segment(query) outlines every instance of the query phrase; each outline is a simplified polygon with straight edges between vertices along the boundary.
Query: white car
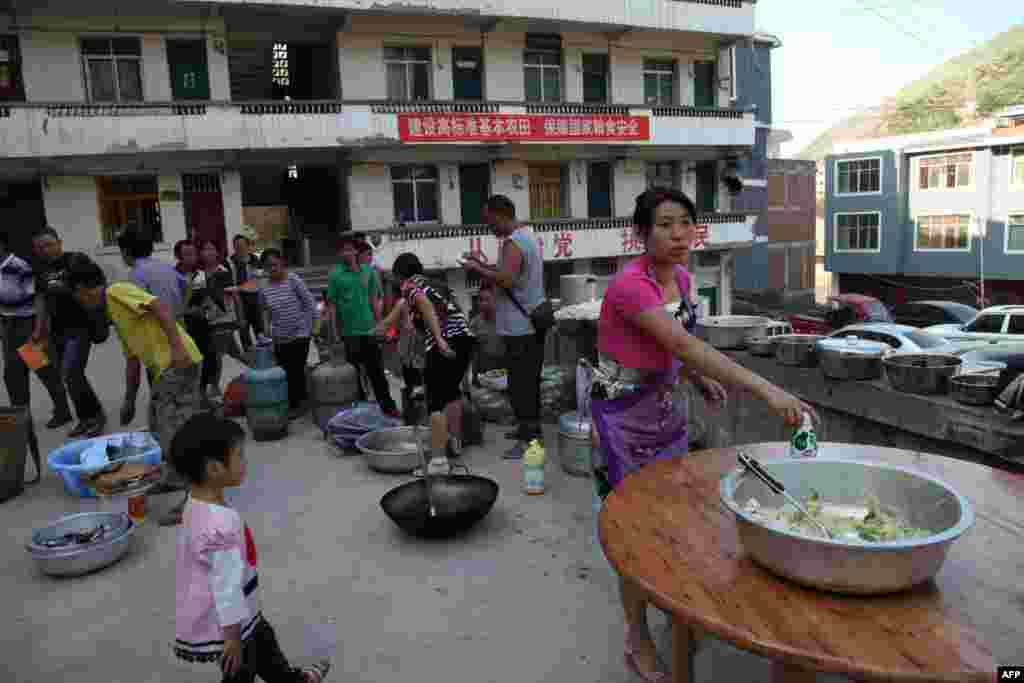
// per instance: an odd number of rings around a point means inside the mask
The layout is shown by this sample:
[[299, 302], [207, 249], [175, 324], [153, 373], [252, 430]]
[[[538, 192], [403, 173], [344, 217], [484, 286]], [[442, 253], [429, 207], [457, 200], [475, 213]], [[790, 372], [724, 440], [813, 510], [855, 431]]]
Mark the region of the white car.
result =
[[975, 318], [965, 325], [947, 324], [928, 327], [924, 330], [963, 347], [968, 346], [976, 346], [987, 343], [1024, 342], [1024, 306], [1020, 305], [993, 306], [982, 310]]

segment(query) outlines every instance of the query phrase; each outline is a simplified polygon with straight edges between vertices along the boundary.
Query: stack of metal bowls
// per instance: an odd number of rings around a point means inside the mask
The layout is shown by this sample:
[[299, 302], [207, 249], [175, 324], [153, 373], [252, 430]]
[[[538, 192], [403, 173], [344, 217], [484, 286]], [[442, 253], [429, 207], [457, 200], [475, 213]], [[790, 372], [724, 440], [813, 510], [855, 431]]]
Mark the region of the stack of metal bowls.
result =
[[[53, 576], [77, 576], [103, 568], [120, 560], [130, 548], [135, 526], [126, 513], [88, 512], [66, 516], [47, 526], [34, 531], [30, 540], [26, 545], [26, 549], [42, 573]], [[67, 537], [93, 531], [102, 526], [104, 531], [95, 540], [86, 542], [69, 541]]]
[[883, 374], [883, 358], [892, 351], [890, 346], [883, 343], [860, 339], [853, 335], [842, 338], [827, 338], [819, 340], [816, 345], [819, 362], [824, 375], [832, 379], [843, 380], [872, 380], [881, 378]]

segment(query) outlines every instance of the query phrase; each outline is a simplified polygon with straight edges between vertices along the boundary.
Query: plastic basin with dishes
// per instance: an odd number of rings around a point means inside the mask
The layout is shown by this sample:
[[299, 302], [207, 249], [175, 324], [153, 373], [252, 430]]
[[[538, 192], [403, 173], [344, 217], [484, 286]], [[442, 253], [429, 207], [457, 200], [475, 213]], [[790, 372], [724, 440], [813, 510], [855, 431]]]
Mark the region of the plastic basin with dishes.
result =
[[[95, 489], [88, 483], [87, 478], [106, 466], [101, 454], [111, 442], [119, 445], [129, 434], [139, 437], [139, 433], [117, 433], [89, 439], [70, 442], [51, 451], [47, 458], [49, 468], [61, 477], [66, 492], [72, 496], [90, 498], [97, 496]], [[161, 464], [161, 448], [149, 433], [143, 433], [146, 437], [146, 447], [134, 456], [121, 460], [126, 463]]]

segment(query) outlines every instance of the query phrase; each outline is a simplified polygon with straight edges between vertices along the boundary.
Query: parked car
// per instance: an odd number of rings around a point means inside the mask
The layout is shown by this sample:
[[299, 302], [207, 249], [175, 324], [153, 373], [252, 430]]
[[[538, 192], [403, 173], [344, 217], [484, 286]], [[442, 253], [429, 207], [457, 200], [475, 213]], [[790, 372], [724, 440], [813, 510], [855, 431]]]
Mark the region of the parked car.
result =
[[805, 314], [789, 315], [788, 320], [796, 334], [806, 334], [828, 335], [836, 330], [855, 323], [893, 323], [889, 310], [879, 300], [869, 296], [858, 294], [843, 294], [828, 299], [828, 303], [823, 315]]
[[1024, 342], [1024, 306], [1020, 305], [993, 306], [983, 310], [967, 324], [946, 324], [930, 326], [924, 330], [953, 342]]
[[955, 345], [937, 336], [911, 326], [888, 323], [866, 323], [849, 325], [828, 336], [835, 338], [840, 338], [852, 336], [889, 345], [895, 353], [954, 353], [958, 350]]
[[976, 308], [955, 302], [947, 301], [916, 301], [895, 306], [891, 312], [894, 323], [921, 328], [926, 328], [930, 326], [946, 324], [965, 325], [975, 318], [979, 312]]

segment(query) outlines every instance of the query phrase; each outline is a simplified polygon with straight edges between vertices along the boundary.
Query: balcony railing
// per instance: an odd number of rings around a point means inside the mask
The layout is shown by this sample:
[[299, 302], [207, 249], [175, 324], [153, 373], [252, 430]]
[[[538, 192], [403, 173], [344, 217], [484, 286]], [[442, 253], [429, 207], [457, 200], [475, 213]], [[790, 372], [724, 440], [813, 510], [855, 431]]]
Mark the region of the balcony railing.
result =
[[[754, 114], [737, 110], [571, 103], [547, 104], [516, 102], [402, 102], [319, 100], [313, 101], [171, 102], [122, 103], [4, 103], [0, 108], [0, 158], [43, 158], [109, 154], [129, 147], [136, 153], [178, 151], [195, 152], [225, 150], [328, 149], [354, 144], [400, 142], [408, 144], [430, 144], [435, 140], [408, 140], [400, 135], [398, 117], [403, 114], [424, 114], [429, 117], [488, 116], [549, 116], [568, 131], [567, 135], [523, 142], [569, 144], [606, 144], [606, 140], [572, 140], [573, 120], [579, 117], [581, 127], [600, 117], [648, 117], [645, 137], [619, 140], [609, 137], [607, 144], [640, 144], [687, 147], [741, 147], [755, 144]], [[494, 140], [485, 138], [456, 140], [462, 144], [486, 144]]]

